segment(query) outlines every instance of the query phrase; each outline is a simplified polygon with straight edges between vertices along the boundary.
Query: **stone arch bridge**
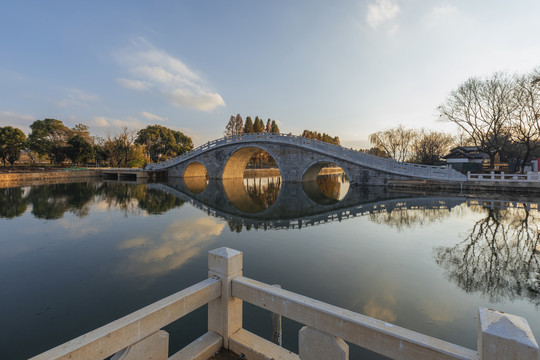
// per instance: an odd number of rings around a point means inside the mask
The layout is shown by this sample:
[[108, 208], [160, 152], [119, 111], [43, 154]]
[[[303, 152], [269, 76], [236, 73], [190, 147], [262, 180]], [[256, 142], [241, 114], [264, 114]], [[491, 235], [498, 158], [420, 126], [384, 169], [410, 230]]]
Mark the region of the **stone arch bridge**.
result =
[[399, 162], [370, 155], [351, 149], [303, 137], [279, 133], [254, 133], [226, 137], [206, 143], [190, 152], [163, 162], [147, 165], [146, 171], [167, 171], [169, 177], [192, 177], [207, 176], [211, 179], [226, 179], [243, 178], [244, 170], [252, 156], [261, 150], [266, 151], [277, 162], [283, 182], [302, 182], [315, 180], [321, 169], [331, 164], [339, 165], [346, 173], [352, 185], [386, 185], [389, 180], [396, 179], [405, 180], [422, 179], [457, 182], [466, 181], [466, 176], [449, 167], [441, 166], [430, 166]]

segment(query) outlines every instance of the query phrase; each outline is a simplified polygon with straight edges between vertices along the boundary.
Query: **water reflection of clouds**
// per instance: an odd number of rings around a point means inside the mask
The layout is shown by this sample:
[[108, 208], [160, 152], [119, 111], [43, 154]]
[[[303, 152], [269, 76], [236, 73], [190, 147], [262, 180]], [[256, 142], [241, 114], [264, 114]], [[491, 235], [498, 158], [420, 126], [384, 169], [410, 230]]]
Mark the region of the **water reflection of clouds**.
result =
[[63, 218], [56, 221], [56, 224], [67, 232], [67, 237], [70, 239], [77, 239], [85, 237], [88, 235], [98, 233], [103, 230], [93, 225], [88, 224], [88, 222], [80, 219], [76, 221], [69, 220], [65, 218]]
[[203, 250], [203, 245], [216, 239], [224, 229], [225, 223], [210, 217], [179, 220], [174, 222], [159, 236], [155, 238], [143, 237], [138, 237], [126, 240], [117, 247], [121, 250], [130, 251], [126, 261], [120, 264], [118, 271], [121, 275], [128, 276], [162, 275], [180, 267]]
[[391, 307], [395, 307], [397, 300], [392, 297], [385, 296], [381, 298], [372, 297], [364, 306], [364, 312], [367, 316], [391, 323], [395, 323], [397, 319], [397, 316], [394, 310], [391, 309]]

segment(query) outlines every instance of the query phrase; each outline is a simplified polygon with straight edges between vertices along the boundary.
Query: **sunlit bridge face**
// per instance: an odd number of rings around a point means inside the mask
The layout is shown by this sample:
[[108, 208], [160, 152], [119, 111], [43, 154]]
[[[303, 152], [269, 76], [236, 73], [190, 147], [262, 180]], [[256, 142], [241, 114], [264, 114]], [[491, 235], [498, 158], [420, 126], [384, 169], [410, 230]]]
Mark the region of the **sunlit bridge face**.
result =
[[274, 159], [268, 153], [263, 150], [255, 148], [243, 148], [234, 153], [229, 159], [224, 172], [223, 186], [228, 200], [239, 210], [246, 213], [256, 213], [264, 211], [272, 205], [277, 199], [281, 186], [281, 178], [279, 169]]
[[186, 187], [189, 191], [195, 194], [202, 193], [206, 188], [208, 184], [208, 173], [205, 167], [202, 163], [197, 162], [193, 162], [187, 166], [185, 171], [183, 179]]
[[317, 163], [310, 167], [303, 176], [302, 186], [304, 191], [309, 198], [318, 204], [323, 205], [332, 205], [344, 199], [348, 193], [349, 187], [349, 181], [346, 172], [340, 167], [332, 163]]

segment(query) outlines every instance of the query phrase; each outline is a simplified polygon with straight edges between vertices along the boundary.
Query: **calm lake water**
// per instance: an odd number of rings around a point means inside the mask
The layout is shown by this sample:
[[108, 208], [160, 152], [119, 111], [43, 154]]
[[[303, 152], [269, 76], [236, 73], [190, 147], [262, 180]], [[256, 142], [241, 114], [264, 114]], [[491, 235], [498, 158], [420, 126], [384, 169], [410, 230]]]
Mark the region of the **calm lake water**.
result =
[[[245, 276], [311, 297], [476, 350], [478, 306], [483, 306], [526, 317], [536, 337], [540, 340], [540, 216], [537, 199], [505, 197], [407, 194], [376, 188], [364, 189], [350, 188], [345, 178], [336, 175], [320, 177], [318, 183], [298, 184], [281, 183], [279, 178], [248, 179], [225, 182], [208, 182], [202, 179], [171, 180], [167, 183], [131, 184], [112, 182], [85, 182], [0, 189], [0, 359], [26, 359], [207, 278], [207, 251], [224, 246], [243, 251]], [[203, 308], [169, 326], [171, 351], [179, 349], [206, 332], [206, 312]], [[245, 304], [244, 328], [270, 339], [270, 313]], [[284, 346], [296, 352], [300, 324], [284, 319]], [[365, 352], [351, 345], [351, 359], [360, 358]]]

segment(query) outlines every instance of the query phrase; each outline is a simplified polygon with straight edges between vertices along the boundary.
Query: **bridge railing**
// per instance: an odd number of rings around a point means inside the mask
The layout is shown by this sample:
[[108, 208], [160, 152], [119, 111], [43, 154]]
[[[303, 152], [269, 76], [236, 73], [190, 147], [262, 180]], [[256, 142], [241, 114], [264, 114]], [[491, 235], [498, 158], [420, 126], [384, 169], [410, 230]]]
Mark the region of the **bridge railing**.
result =
[[[223, 346], [247, 359], [324, 360], [333, 359], [348, 360], [349, 349], [346, 341], [393, 359], [437, 359], [500, 360], [505, 359], [538, 360], [540, 351], [526, 319], [483, 308], [479, 308], [478, 327], [478, 351], [470, 349], [331, 305], [242, 276], [243, 261], [241, 252], [226, 247], [209, 251], [209, 278], [189, 288], [35, 357], [30, 360], [55, 359], [103, 359], [113, 354], [113, 360], [129, 360], [145, 358], [164, 360], [208, 359]], [[293, 353], [242, 328], [242, 300], [306, 325], [299, 331], [299, 354]], [[169, 358], [168, 351], [168, 334], [160, 328], [185, 315], [208, 302], [208, 332]]]
[[520, 182], [540, 182], [540, 172], [529, 172], [525, 174], [507, 174], [504, 172], [498, 173], [492, 172], [488, 174], [481, 173], [479, 174], [473, 174], [467, 171], [467, 179], [473, 181], [484, 181], [491, 182], [495, 181]]
[[432, 166], [398, 162], [392, 159], [387, 159], [363, 153], [363, 152], [328, 143], [291, 134], [277, 133], [268, 133], [255, 133], [235, 135], [214, 140], [200, 146], [190, 152], [181, 155], [163, 162], [147, 165], [146, 170], [157, 170], [164, 169], [196, 156], [211, 149], [235, 143], [262, 141], [278, 143], [287, 143], [298, 146], [321, 152], [325, 154], [350, 161], [357, 164], [379, 170], [403, 175], [420, 177], [443, 180], [465, 180], [465, 176], [450, 167], [442, 166]]

